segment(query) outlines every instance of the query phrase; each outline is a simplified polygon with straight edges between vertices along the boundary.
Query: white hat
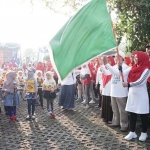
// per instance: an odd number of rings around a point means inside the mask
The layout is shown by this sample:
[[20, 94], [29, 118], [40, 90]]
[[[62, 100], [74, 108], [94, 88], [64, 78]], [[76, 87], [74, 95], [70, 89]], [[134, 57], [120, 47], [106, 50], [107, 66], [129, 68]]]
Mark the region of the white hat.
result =
[[[119, 54], [124, 60], [125, 56], [124, 52], [120, 51], [119, 50]], [[117, 53], [114, 55], [117, 56]]]

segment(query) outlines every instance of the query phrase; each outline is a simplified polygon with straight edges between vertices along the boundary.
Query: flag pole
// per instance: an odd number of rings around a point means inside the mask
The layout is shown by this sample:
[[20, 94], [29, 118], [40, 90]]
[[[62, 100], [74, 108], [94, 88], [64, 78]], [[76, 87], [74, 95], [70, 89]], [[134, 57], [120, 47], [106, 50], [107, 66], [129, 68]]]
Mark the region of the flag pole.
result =
[[[120, 58], [119, 54], [118, 45], [116, 39], [116, 32], [115, 32], [112, 20], [111, 19], [113, 33], [114, 34], [114, 38], [117, 46], [116, 49], [118, 61], [120, 62]], [[119, 66], [120, 75], [122, 79], [122, 82], [124, 82], [124, 78], [122, 68], [122, 66]], [[111, 18], [111, 14], [109, 12], [109, 14]], [[107, 3], [107, 0], [106, 1]]]
[[[124, 82], [124, 78], [123, 73], [122, 66], [119, 66], [120, 75], [122, 79], [122, 82]], [[116, 39], [116, 33], [113, 26], [113, 22], [112, 24], [112, 28], [115, 40], [116, 42], [116, 46], [117, 44], [118, 45]], [[118, 46], [116, 48], [116, 49], [118, 61], [120, 62], [120, 58], [119, 53]]]

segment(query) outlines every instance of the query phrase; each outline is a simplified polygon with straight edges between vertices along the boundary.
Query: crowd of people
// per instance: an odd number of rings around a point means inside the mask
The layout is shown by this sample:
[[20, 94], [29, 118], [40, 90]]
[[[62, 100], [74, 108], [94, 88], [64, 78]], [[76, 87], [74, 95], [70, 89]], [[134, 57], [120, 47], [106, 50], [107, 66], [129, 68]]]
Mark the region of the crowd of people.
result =
[[38, 102], [40, 103], [41, 109], [44, 109], [43, 100], [46, 100], [46, 104], [47, 114], [50, 119], [55, 118], [54, 105], [54, 101], [58, 94], [58, 105], [63, 109], [68, 110], [72, 110], [75, 106], [75, 101], [84, 105], [86, 109], [90, 108], [92, 104], [96, 103], [97, 100], [99, 104], [95, 106], [95, 109], [101, 110], [101, 117], [102, 121], [106, 122], [110, 127], [118, 127], [119, 125], [121, 131], [126, 131], [130, 130], [129, 134], [125, 138], [126, 140], [130, 140], [137, 137], [135, 131], [137, 118], [138, 114], [141, 118], [141, 134], [139, 138], [140, 141], [144, 141], [148, 138], [147, 132], [149, 119], [148, 119], [150, 111], [149, 101], [150, 99], [149, 95], [150, 91], [150, 42], [146, 47], [146, 53], [138, 50], [132, 53], [130, 57], [126, 57], [124, 52], [120, 51], [114, 56], [101, 56], [94, 59], [71, 72], [64, 81], [59, 81], [57, 74], [53, 68], [50, 62], [44, 64], [40, 62], [35, 66], [29, 62], [28, 66], [24, 65], [21, 69], [12, 68], [6, 69], [3, 67], [0, 80], [1, 90], [0, 90], [5, 112], [9, 115], [11, 121], [17, 120], [16, 113], [16, 107], [21, 104], [21, 99], [27, 101], [27, 106], [28, 110], [26, 119], [35, 119], [35, 103]]

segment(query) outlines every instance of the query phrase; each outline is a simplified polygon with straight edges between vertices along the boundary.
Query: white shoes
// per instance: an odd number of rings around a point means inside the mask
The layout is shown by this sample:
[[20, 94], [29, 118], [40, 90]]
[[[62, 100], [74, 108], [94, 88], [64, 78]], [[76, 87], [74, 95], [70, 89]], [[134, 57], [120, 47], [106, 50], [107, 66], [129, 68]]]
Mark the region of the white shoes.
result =
[[141, 132], [141, 134], [139, 138], [140, 141], [146, 141], [146, 140], [148, 137], [147, 133], [145, 133]]
[[30, 117], [31, 116], [27, 115], [26, 119], [30, 119]]
[[31, 118], [31, 119], [35, 119], [35, 118], [34, 114]]
[[85, 104], [86, 102], [86, 100], [84, 100], [83, 99], [82, 104]]
[[86, 106], [87, 110], [89, 107], [89, 105], [87, 103]]
[[47, 114], [47, 116], [50, 116], [52, 113], [52, 111], [48, 111]]
[[128, 140], [128, 141], [134, 138], [137, 138], [137, 136], [135, 132], [129, 132], [129, 133], [124, 139]]
[[[137, 138], [137, 136], [135, 132], [130, 132], [124, 139], [128, 140], [128, 141], [134, 138]], [[147, 133], [145, 133], [141, 132], [141, 134], [139, 138], [139, 140], [144, 142], [144, 140], [145, 142], [148, 137]]]
[[96, 103], [95, 102], [93, 99], [88, 103], [92, 104]]

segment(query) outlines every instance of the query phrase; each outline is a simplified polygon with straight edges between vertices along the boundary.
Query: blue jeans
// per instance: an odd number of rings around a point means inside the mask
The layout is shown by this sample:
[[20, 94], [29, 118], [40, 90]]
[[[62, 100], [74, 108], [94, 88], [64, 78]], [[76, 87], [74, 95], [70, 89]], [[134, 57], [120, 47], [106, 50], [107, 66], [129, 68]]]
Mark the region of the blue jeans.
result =
[[13, 106], [7, 106], [8, 108], [8, 113], [11, 118], [13, 113], [14, 116], [16, 116], [16, 106], [11, 107]]
[[28, 107], [28, 115], [31, 115], [31, 105], [32, 107], [32, 115], [34, 115], [35, 107], [35, 101], [37, 100], [31, 99], [27, 99]]

